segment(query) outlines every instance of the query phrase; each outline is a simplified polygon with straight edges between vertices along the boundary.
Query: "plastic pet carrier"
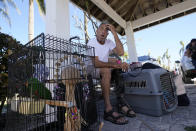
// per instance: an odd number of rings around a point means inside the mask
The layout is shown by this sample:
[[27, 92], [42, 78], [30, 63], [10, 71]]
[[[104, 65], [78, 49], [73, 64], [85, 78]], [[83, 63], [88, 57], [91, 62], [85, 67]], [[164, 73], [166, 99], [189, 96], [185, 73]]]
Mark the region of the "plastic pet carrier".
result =
[[131, 105], [135, 112], [146, 114], [153, 116], [160, 116], [168, 112], [170, 112], [176, 109], [177, 103], [177, 97], [175, 85], [173, 79], [173, 77], [171, 73], [162, 68], [159, 68], [155, 69], [137, 69], [137, 70], [126, 73], [123, 74], [123, 75], [125, 82], [125, 96], [129, 104]]

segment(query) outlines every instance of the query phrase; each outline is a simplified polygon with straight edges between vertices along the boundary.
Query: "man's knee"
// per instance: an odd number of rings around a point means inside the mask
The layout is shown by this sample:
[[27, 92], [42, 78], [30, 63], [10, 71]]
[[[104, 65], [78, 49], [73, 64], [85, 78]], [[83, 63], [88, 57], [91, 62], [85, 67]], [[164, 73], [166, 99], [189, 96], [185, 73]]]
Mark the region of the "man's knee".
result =
[[100, 71], [100, 72], [102, 79], [105, 79], [110, 80], [111, 78], [111, 70], [108, 68], [102, 68]]

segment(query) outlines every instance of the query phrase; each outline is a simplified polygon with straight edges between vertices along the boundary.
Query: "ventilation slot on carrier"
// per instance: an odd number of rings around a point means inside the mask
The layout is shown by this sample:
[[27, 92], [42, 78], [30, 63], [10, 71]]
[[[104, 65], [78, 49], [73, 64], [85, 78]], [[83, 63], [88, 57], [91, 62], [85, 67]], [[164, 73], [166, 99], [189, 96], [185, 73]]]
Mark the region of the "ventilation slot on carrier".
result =
[[172, 108], [175, 103], [176, 105], [174, 90], [174, 84], [172, 83], [170, 73], [166, 73], [160, 76], [160, 80], [162, 88], [163, 96], [163, 101], [166, 109], [168, 109]]
[[126, 83], [126, 86], [130, 88], [146, 88], [146, 80], [142, 80], [140, 81], [130, 81]]

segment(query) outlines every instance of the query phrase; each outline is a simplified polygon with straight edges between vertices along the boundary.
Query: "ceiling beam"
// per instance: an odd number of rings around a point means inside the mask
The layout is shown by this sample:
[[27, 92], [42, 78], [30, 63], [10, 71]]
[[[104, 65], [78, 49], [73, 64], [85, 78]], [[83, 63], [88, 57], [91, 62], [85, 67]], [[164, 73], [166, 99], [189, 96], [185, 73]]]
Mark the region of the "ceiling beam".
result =
[[186, 1], [185, 1], [170, 7], [163, 10], [159, 11], [155, 13], [142, 18], [138, 19], [134, 21], [132, 21], [133, 30], [134, 29], [135, 29], [143, 26], [154, 22], [159, 21], [165, 18], [170, 17], [177, 14], [184, 12], [191, 9], [196, 8], [196, 0], [188, 0]]
[[125, 20], [121, 18], [122, 17], [118, 15], [104, 0], [91, 0], [96, 6], [97, 4], [97, 8], [98, 7], [104, 12], [117, 23], [121, 26], [121, 27], [126, 28], [126, 21]]

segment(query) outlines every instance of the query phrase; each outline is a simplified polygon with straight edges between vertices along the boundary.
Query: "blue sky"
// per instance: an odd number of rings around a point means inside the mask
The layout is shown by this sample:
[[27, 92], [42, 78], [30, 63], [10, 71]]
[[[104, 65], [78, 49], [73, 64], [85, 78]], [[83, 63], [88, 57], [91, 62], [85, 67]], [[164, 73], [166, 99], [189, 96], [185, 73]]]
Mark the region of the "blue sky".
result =
[[[149, 51], [152, 57], [156, 58], [163, 55], [167, 48], [169, 49], [169, 54], [171, 57], [171, 61], [173, 62], [180, 59], [179, 52], [179, 51], [181, 47], [179, 42], [182, 41], [186, 44], [185, 45], [189, 43], [189, 42], [192, 38], [196, 38], [196, 33], [195, 29], [196, 25], [196, 13], [191, 14], [174, 20], [145, 29], [141, 31], [135, 32], [134, 37], [135, 35], [135, 42], [138, 55], [139, 56], [143, 55], [147, 55]], [[0, 25], [2, 29], [0, 31], [4, 33], [6, 33], [12, 36], [22, 43], [23, 44], [27, 43], [28, 39], [28, 0], [19, 0], [15, 1], [17, 6], [20, 10], [22, 15], [18, 15], [16, 11], [12, 8], [9, 8], [9, 13], [11, 20], [12, 25], [11, 28], [5, 20], [1, 15], [0, 17]], [[82, 37], [81, 34], [84, 33], [76, 28], [75, 23], [75, 18], [74, 20], [73, 15], [78, 16], [79, 19], [83, 20], [83, 14], [80, 9], [79, 9], [71, 4], [70, 5], [70, 22], [71, 36], [73, 36], [77, 35]], [[35, 2], [35, 10], [34, 8], [35, 14], [35, 36], [45, 31], [45, 27], [44, 20], [39, 14], [38, 7], [37, 9], [37, 5]], [[90, 37], [94, 37], [94, 33], [89, 22], [89, 33]], [[112, 38], [111, 34], [109, 37]]]

